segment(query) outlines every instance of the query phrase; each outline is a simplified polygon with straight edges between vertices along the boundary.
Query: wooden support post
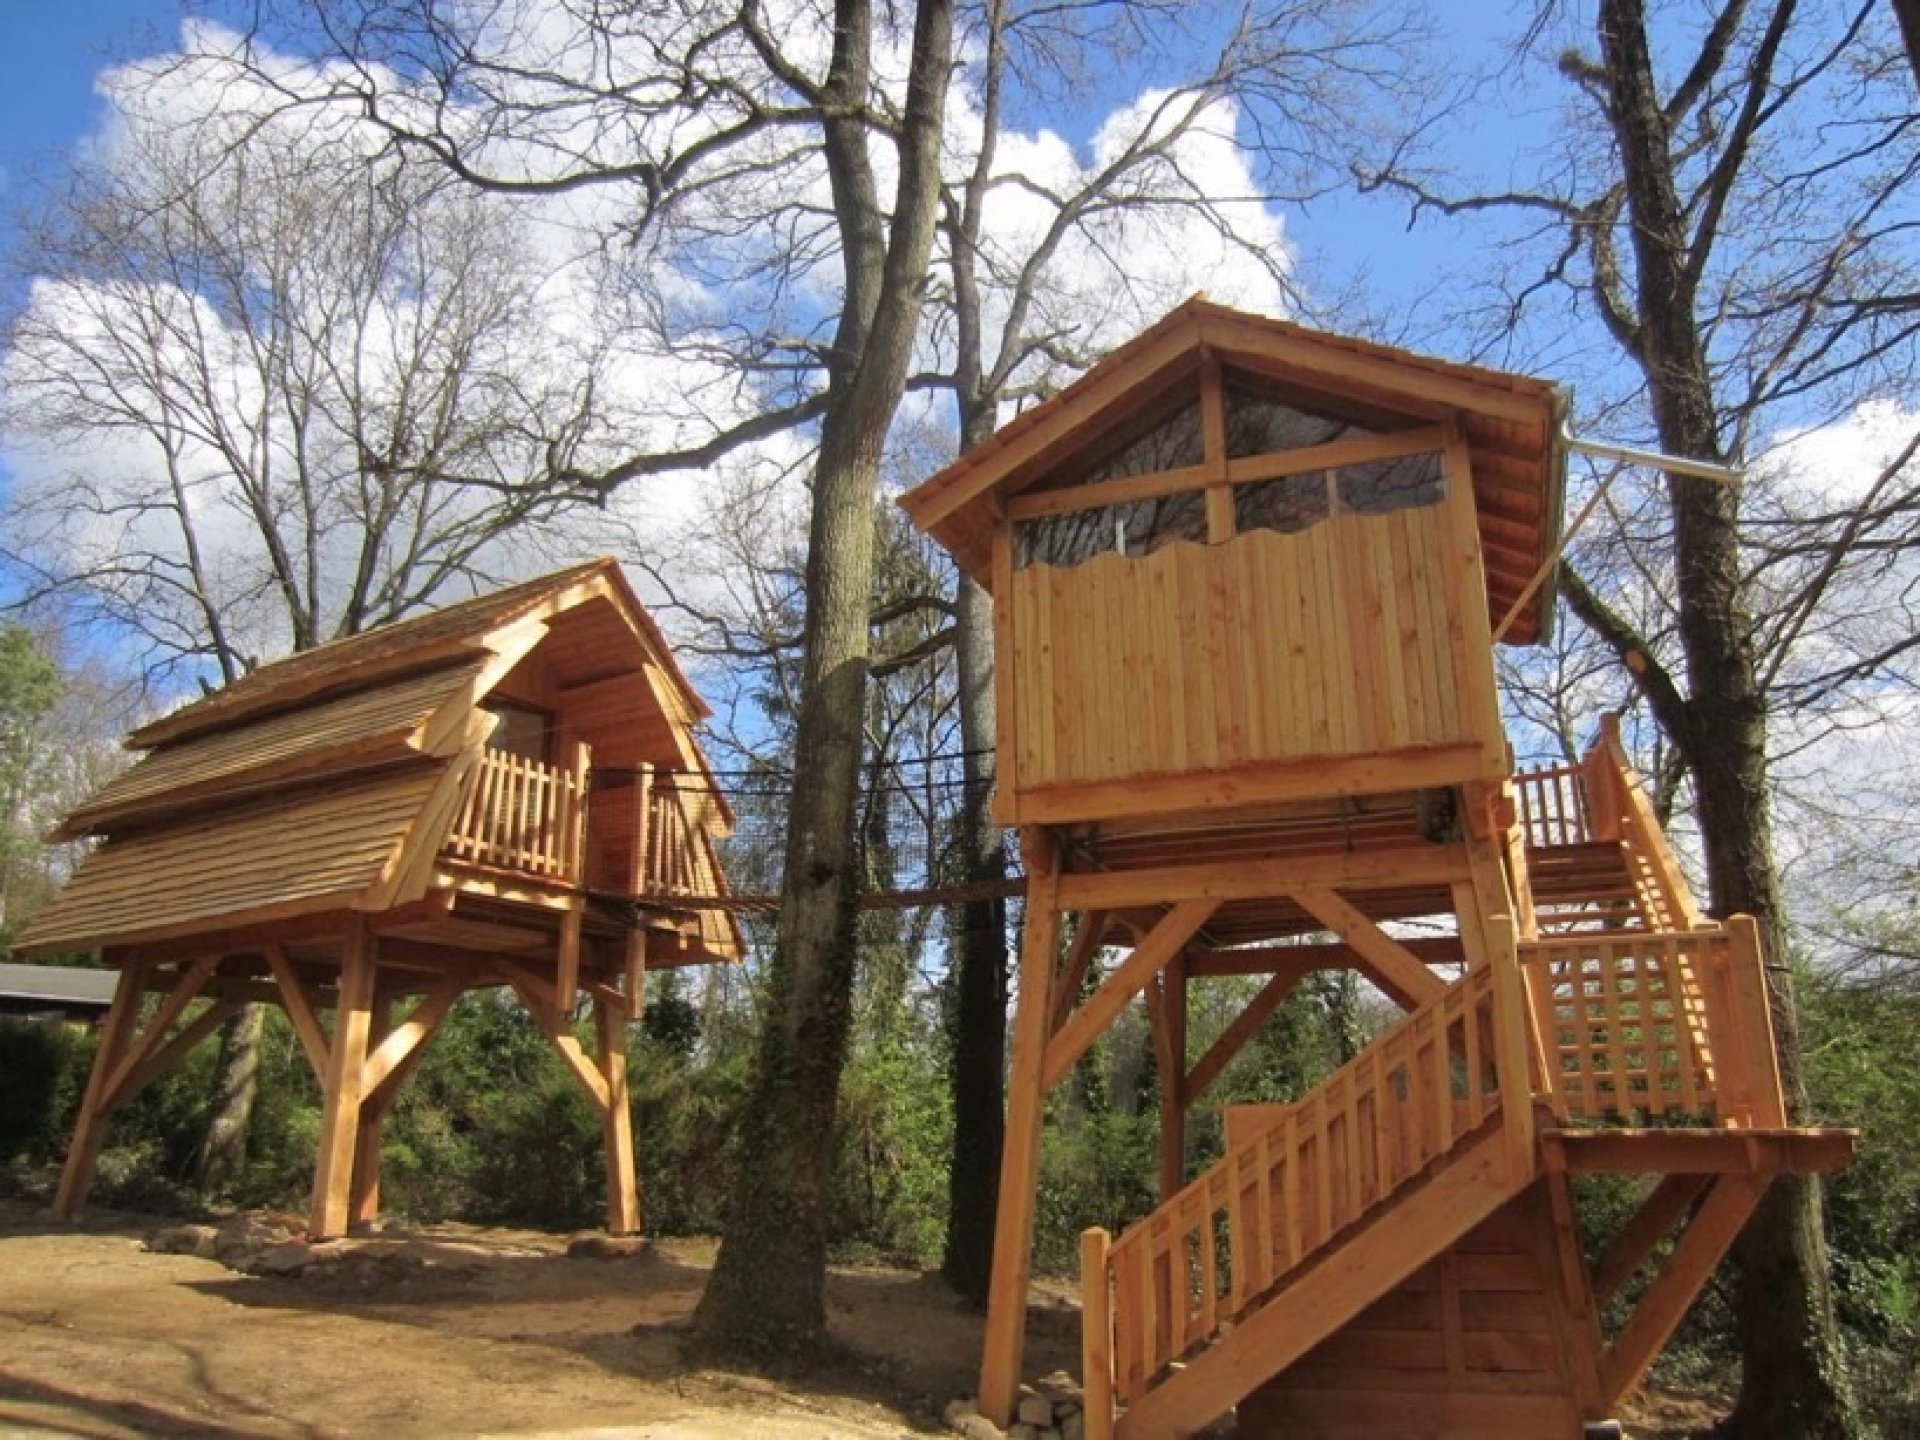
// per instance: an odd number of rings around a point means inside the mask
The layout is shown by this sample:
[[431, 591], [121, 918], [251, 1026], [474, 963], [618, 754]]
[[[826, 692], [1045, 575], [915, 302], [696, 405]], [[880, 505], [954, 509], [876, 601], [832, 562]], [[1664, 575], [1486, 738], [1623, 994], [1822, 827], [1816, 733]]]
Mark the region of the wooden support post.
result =
[[1082, 913], [1059, 977], [1054, 987], [1055, 995], [1049, 1033], [1058, 1031], [1070, 1016], [1083, 986], [1094, 955], [1098, 950], [1109, 920], [1109, 911], [1091, 910]]
[[70, 1219], [83, 1207], [92, 1183], [107, 1116], [106, 1098], [110, 1079], [126, 1053], [139, 1019], [149, 966], [143, 961], [128, 959], [121, 968], [113, 1000], [101, 1030], [98, 1046], [55, 1198], [54, 1209], [59, 1217]]
[[1101, 986], [1068, 1020], [1045, 1047], [1043, 1062], [1044, 1089], [1058, 1082], [1138, 994], [1175, 958], [1218, 908], [1218, 899], [1187, 899], [1176, 904], [1150, 931], [1140, 938], [1129, 958], [1110, 974]]
[[1092, 1228], [1082, 1232], [1080, 1249], [1082, 1302], [1083, 1409], [1086, 1440], [1112, 1440], [1114, 1418], [1111, 1295], [1108, 1267], [1111, 1238], [1104, 1229]]
[[293, 968], [283, 945], [276, 942], [264, 947], [268, 964], [279, 990], [282, 1006], [306, 1054], [315, 1077], [324, 1088], [328, 1071], [330, 1040], [320, 1024], [310, 999]]
[[1051, 835], [1037, 826], [1021, 831], [1022, 852], [1029, 877], [1008, 1089], [1008, 1111], [998, 1189], [994, 1245], [979, 1392], [980, 1413], [1004, 1428], [1012, 1422], [1024, 1348], [1038, 1165], [1046, 1086], [1043, 1075], [1052, 1009], [1052, 983], [1060, 928], [1058, 856]]
[[1159, 1200], [1164, 1204], [1185, 1185], [1186, 1117], [1185, 1059], [1187, 1035], [1187, 986], [1183, 961], [1176, 957], [1159, 976], [1149, 992], [1160, 1087], [1158, 1153]]
[[1531, 1049], [1528, 1038], [1533, 1024], [1519, 965], [1512, 917], [1503, 914], [1490, 917], [1485, 924], [1491, 952], [1494, 1043], [1509, 1182], [1516, 1186], [1532, 1176], [1536, 1168]]
[[1438, 997], [1447, 988], [1424, 964], [1398, 941], [1384, 932], [1374, 921], [1331, 888], [1303, 886], [1292, 894], [1296, 903], [1354, 951], [1365, 974], [1405, 1011], [1415, 1009]]
[[346, 1234], [350, 1221], [352, 1183], [375, 979], [377, 942], [361, 916], [355, 917], [346, 937], [342, 956], [333, 1040], [328, 1057], [323, 1113], [309, 1229], [314, 1238], [332, 1238]]
[[584, 904], [576, 899], [576, 903], [563, 913], [560, 919], [557, 946], [555, 989], [556, 1007], [564, 1018], [572, 1014], [578, 996]]
[[[361, 1078], [361, 1103], [357, 1119], [348, 1226], [350, 1230], [370, 1227], [378, 1217], [382, 1134], [387, 1107], [367, 1103], [375, 1087], [364, 1066]], [[393, 1032], [392, 1018], [393, 996], [383, 988], [376, 988], [369, 1016], [367, 1043], [370, 1054], [377, 1053]]]
[[647, 937], [645, 932], [638, 932], [629, 940], [625, 994], [617, 1005], [604, 996], [597, 996], [595, 1006], [599, 1067], [607, 1085], [608, 1103], [603, 1118], [607, 1195], [607, 1230], [614, 1235], [639, 1234], [641, 1222], [628, 1077], [626, 1027], [640, 1016], [643, 1001]]

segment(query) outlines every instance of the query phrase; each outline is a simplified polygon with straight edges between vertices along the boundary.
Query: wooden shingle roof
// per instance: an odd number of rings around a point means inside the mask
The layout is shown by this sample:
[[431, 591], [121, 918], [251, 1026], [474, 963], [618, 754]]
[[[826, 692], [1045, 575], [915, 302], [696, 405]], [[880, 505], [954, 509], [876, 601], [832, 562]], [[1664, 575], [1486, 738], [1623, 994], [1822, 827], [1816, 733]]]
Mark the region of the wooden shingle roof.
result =
[[[1564, 458], [1560, 439], [1568, 398], [1558, 386], [1536, 378], [1446, 360], [1211, 303], [1197, 295], [1115, 350], [1063, 390], [1023, 413], [901, 498], [900, 505], [976, 579], [990, 584], [991, 537], [999, 504], [1073, 457], [1099, 448], [1108, 433], [1194, 374], [1209, 355], [1284, 392], [1337, 397], [1378, 410], [1459, 425], [1471, 451], [1490, 612], [1497, 621], [1556, 550], [1564, 487]], [[1540, 639], [1551, 618], [1553, 588], [1550, 580], [1530, 598], [1507, 638], [1518, 644]]]
[[[56, 838], [101, 837], [67, 886], [18, 938], [22, 951], [46, 952], [160, 940], [256, 925], [324, 911], [381, 911], [418, 899], [433, 879], [463, 786], [496, 722], [482, 702], [528, 663], [551, 684], [571, 675], [613, 715], [590, 734], [616, 723], [669, 742], [675, 767], [706, 769], [691, 727], [708, 712], [613, 561], [603, 559], [287, 658], [136, 732], [127, 742], [151, 751], [68, 816]], [[723, 804], [694, 818], [703, 858], [731, 820]], [[721, 914], [714, 955], [739, 951], [727, 917]]]
[[576, 601], [583, 587], [599, 587], [613, 594], [646, 636], [655, 658], [700, 717], [709, 713], [677, 664], [663, 636], [625, 580], [617, 560], [603, 558], [308, 649], [260, 667], [222, 688], [133, 732], [125, 741], [129, 748], [148, 749], [228, 726], [263, 713], [302, 704], [323, 693], [370, 684], [382, 677], [487, 654], [486, 638], [510, 624], [552, 612]]

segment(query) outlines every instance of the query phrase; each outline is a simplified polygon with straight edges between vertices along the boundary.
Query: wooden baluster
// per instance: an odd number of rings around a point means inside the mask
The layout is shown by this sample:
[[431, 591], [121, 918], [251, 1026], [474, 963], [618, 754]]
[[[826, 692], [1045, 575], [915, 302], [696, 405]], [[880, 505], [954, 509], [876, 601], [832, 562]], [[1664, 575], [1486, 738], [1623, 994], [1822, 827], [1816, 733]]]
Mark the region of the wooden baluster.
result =
[[1248, 1213], [1245, 1205], [1241, 1172], [1248, 1155], [1258, 1155], [1257, 1149], [1251, 1152], [1231, 1151], [1225, 1156], [1229, 1279], [1228, 1311], [1230, 1316], [1237, 1318], [1249, 1293], [1250, 1269], [1257, 1246], [1256, 1239], [1246, 1231]]
[[1298, 1106], [1289, 1107], [1284, 1123], [1283, 1152], [1285, 1168], [1283, 1199], [1283, 1209], [1285, 1232], [1285, 1269], [1290, 1270], [1300, 1262], [1303, 1249], [1303, 1221], [1301, 1211], [1302, 1138], [1299, 1132]]
[[654, 777], [654, 766], [644, 763], [638, 766], [635, 783], [635, 824], [630, 889], [635, 894], [648, 893], [654, 889], [653, 848], [651, 817]]
[[1255, 1197], [1255, 1211], [1258, 1236], [1257, 1244], [1252, 1248], [1253, 1272], [1249, 1278], [1250, 1294], [1261, 1294], [1271, 1285], [1274, 1275], [1276, 1231], [1273, 1208], [1274, 1163], [1271, 1142], [1272, 1131], [1268, 1129], [1260, 1132], [1255, 1143], [1256, 1166], [1258, 1181]]
[[1083, 1408], [1086, 1440], [1111, 1440], [1114, 1416], [1114, 1336], [1111, 1310], [1110, 1237], [1104, 1229], [1092, 1228], [1081, 1233]]

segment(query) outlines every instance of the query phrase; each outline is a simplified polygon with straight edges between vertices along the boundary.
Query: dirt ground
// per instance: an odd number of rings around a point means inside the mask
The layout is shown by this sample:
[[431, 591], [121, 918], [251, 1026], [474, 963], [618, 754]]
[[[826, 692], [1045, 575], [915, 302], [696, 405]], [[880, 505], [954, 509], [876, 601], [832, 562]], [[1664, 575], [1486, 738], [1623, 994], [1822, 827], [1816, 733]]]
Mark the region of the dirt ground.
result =
[[[511, 1435], [621, 1436], [641, 1440], [703, 1440], [750, 1435], [782, 1440], [902, 1436], [937, 1431], [940, 1407], [971, 1388], [981, 1323], [934, 1278], [895, 1270], [836, 1269], [828, 1286], [832, 1330], [849, 1357], [827, 1373], [782, 1382], [691, 1367], [682, 1357], [675, 1327], [690, 1315], [711, 1261], [711, 1245], [666, 1241], [635, 1258], [568, 1258], [561, 1237], [447, 1225], [410, 1232], [428, 1263], [346, 1286], [238, 1275], [212, 1260], [145, 1251], [144, 1237], [167, 1222], [153, 1217], [97, 1213], [79, 1228], [45, 1220], [32, 1206], [0, 1203], [0, 1435], [277, 1437]], [[1062, 1300], [1043, 1302], [1033, 1317], [1033, 1362], [1077, 1369], [1077, 1314]]]
[[[213, 1260], [147, 1252], [144, 1238], [169, 1223], [158, 1217], [99, 1212], [77, 1227], [50, 1221], [32, 1205], [0, 1201], [0, 1436], [140, 1436], [289, 1437], [565, 1436], [636, 1440], [715, 1440], [746, 1435], [781, 1440], [877, 1440], [938, 1432], [940, 1408], [972, 1387], [982, 1322], [933, 1277], [890, 1269], [835, 1269], [828, 1288], [832, 1329], [847, 1358], [826, 1372], [783, 1382], [695, 1367], [683, 1357], [678, 1338], [706, 1280], [712, 1245], [668, 1240], [629, 1258], [570, 1258], [560, 1236], [449, 1225], [404, 1232], [406, 1266], [344, 1269], [331, 1281], [241, 1276]], [[1077, 1369], [1078, 1313], [1062, 1291], [1038, 1297], [1030, 1322], [1029, 1370]], [[1675, 1440], [1712, 1422], [1715, 1407], [1693, 1397], [1659, 1393], [1644, 1398], [1632, 1433], [1641, 1440]]]

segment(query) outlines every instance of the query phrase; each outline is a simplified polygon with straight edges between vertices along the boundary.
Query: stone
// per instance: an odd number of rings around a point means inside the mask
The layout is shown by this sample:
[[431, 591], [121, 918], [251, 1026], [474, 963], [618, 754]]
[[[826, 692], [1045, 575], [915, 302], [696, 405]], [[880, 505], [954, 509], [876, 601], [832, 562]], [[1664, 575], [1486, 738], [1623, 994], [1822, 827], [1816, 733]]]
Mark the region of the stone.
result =
[[246, 1264], [238, 1267], [250, 1274], [266, 1276], [281, 1276], [298, 1275], [314, 1262], [315, 1256], [312, 1248], [302, 1240], [289, 1240], [273, 1245], [260, 1247], [249, 1256]]
[[963, 1418], [957, 1429], [959, 1434], [966, 1440], [1008, 1440], [1007, 1435], [985, 1417], [976, 1413], [972, 1413]]
[[1032, 1423], [1020, 1421], [1013, 1424], [1007, 1432], [1007, 1440], [1039, 1440], [1040, 1428]]
[[215, 1258], [232, 1269], [251, 1273], [254, 1260], [265, 1250], [305, 1238], [305, 1223], [297, 1217], [269, 1212], [255, 1212], [234, 1216], [219, 1227], [213, 1243]]
[[965, 1397], [956, 1397], [948, 1402], [942, 1412], [943, 1423], [950, 1429], [958, 1431], [966, 1417], [978, 1415], [972, 1400]]
[[1061, 1440], [1084, 1440], [1085, 1430], [1085, 1416], [1077, 1410], [1061, 1419], [1060, 1428]]
[[1051, 1426], [1054, 1418], [1053, 1401], [1046, 1396], [1041, 1394], [1022, 1395], [1018, 1403], [1016, 1418], [1021, 1422], [1037, 1427]]
[[218, 1233], [213, 1226], [202, 1224], [182, 1224], [157, 1231], [146, 1238], [146, 1249], [153, 1253], [186, 1254], [205, 1259], [216, 1259], [216, 1244]]

